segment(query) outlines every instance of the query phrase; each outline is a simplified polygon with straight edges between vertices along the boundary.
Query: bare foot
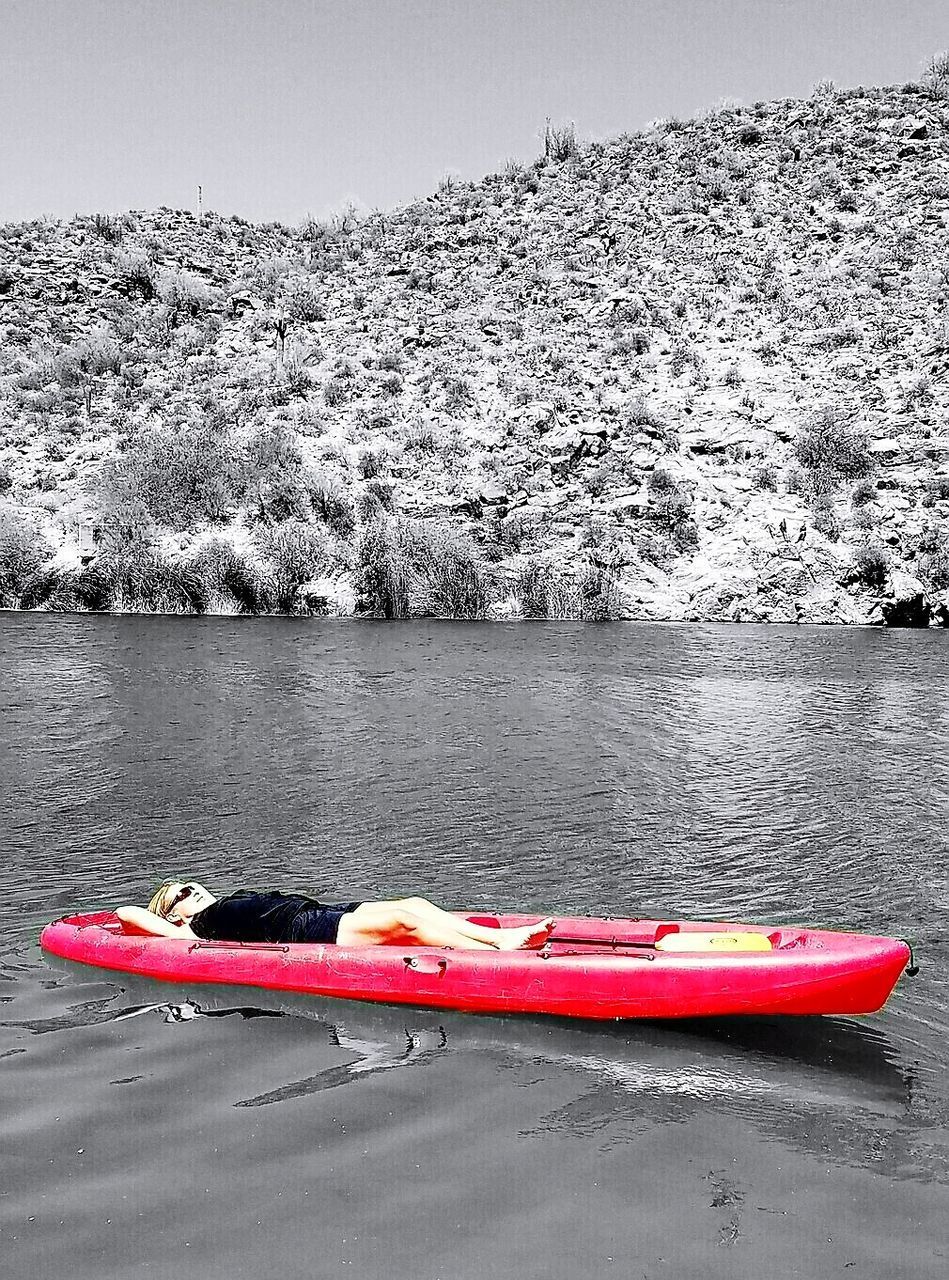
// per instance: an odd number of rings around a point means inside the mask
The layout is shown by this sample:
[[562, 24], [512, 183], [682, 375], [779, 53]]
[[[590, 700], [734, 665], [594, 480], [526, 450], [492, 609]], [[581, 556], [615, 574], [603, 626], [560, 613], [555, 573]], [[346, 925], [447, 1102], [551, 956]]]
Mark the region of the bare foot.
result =
[[500, 931], [504, 936], [498, 943], [498, 949], [503, 950], [535, 949], [543, 947], [547, 941], [554, 926], [554, 919], [549, 917], [532, 925], [518, 928], [504, 929]]

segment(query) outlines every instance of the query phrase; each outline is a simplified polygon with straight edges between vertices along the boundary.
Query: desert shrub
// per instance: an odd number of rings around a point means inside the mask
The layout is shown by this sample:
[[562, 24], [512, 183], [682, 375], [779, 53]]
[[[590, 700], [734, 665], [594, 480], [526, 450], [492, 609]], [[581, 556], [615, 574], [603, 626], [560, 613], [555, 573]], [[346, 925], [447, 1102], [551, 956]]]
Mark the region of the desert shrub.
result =
[[475, 404], [476, 398], [469, 382], [463, 377], [451, 376], [444, 381], [444, 405], [447, 412], [453, 414], [462, 412]]
[[574, 122], [560, 126], [553, 126], [548, 119], [545, 129], [545, 160], [561, 163], [578, 156], [578, 147]]
[[137, 499], [154, 520], [171, 528], [182, 529], [200, 521], [220, 522], [227, 518], [240, 492], [240, 468], [227, 428], [211, 420], [204, 419], [181, 424], [149, 427], [131, 437], [125, 451], [103, 464], [97, 488], [98, 502], [107, 512]]
[[650, 336], [643, 328], [632, 328], [625, 331], [621, 330], [616, 333], [610, 347], [610, 354], [614, 357], [621, 357], [631, 355], [642, 355], [649, 351], [650, 343]]
[[614, 576], [607, 570], [586, 560], [573, 568], [555, 564], [546, 558], [531, 559], [519, 569], [511, 585], [512, 594], [517, 598], [525, 617], [563, 620], [606, 621], [619, 616], [619, 595]]
[[385, 450], [375, 449], [363, 446], [358, 451], [355, 467], [357, 476], [364, 480], [369, 480], [380, 476], [385, 469], [388, 458]]
[[7, 504], [0, 504], [0, 607], [16, 607], [26, 586], [50, 557], [50, 546], [34, 522]]
[[480, 532], [485, 558], [490, 562], [496, 562], [509, 556], [537, 549], [542, 540], [547, 524], [547, 516], [536, 512], [514, 511], [504, 515], [496, 511], [490, 511], [485, 515]]
[[751, 478], [756, 487], [761, 490], [773, 492], [777, 490], [778, 476], [777, 469], [772, 463], [763, 463], [754, 470]]
[[327, 568], [329, 559], [325, 537], [312, 526], [298, 520], [289, 520], [279, 525], [266, 528], [257, 537], [258, 547], [270, 567], [270, 582], [273, 607], [277, 612], [290, 615], [308, 611], [301, 597], [301, 587]]
[[202, 278], [186, 271], [165, 269], [159, 272], [155, 286], [157, 295], [166, 306], [172, 327], [183, 317], [197, 318], [217, 302], [218, 295]]
[[843, 419], [834, 406], [826, 406], [809, 418], [799, 431], [795, 444], [795, 456], [806, 472], [812, 493], [818, 495], [830, 492], [842, 482], [864, 478], [873, 472], [874, 467], [866, 432]]
[[108, 490], [100, 472], [99, 478], [90, 485], [93, 499], [98, 501], [99, 508], [97, 522], [99, 548], [104, 551], [119, 550], [135, 546], [144, 554], [154, 546], [156, 533], [155, 523], [146, 505], [139, 495], [120, 485]]
[[642, 396], [631, 401], [626, 411], [625, 417], [629, 426], [638, 429], [649, 429], [654, 432], [659, 432], [665, 427], [661, 416], [649, 407]]
[[0, 497], [7, 495], [13, 487], [13, 479], [8, 467], [4, 465], [0, 465]]
[[704, 168], [697, 175], [697, 181], [695, 189], [695, 205], [701, 207], [705, 200], [714, 203], [721, 203], [728, 199], [732, 191], [732, 184], [727, 175], [717, 170]]
[[429, 420], [418, 420], [410, 424], [405, 434], [405, 449], [424, 455], [430, 455], [437, 452], [438, 442], [434, 426]]
[[695, 365], [695, 354], [687, 343], [677, 342], [673, 347], [670, 362], [670, 371], [674, 377], [680, 376], [690, 364]]
[[269, 611], [271, 604], [269, 586], [254, 566], [250, 564], [228, 543], [221, 539], [214, 539], [205, 544], [189, 561], [189, 566], [204, 582], [209, 593], [224, 603], [234, 602], [239, 612], [254, 615]]
[[238, 488], [243, 491], [246, 502], [254, 508], [258, 519], [274, 521], [306, 517], [310, 503], [303, 472], [303, 461], [296, 433], [283, 422], [261, 426], [247, 440], [241, 461], [242, 473]]
[[932, 507], [936, 502], [949, 500], [949, 475], [942, 475], [929, 478], [926, 482], [922, 502], [923, 507]]
[[742, 382], [742, 376], [741, 371], [736, 365], [732, 365], [726, 370], [723, 381], [725, 386], [734, 389], [740, 386]]
[[688, 494], [682, 492], [673, 477], [664, 469], [656, 468], [650, 475], [647, 485], [649, 501], [647, 516], [653, 529], [665, 535], [678, 552], [685, 553], [695, 548], [698, 543], [698, 530], [691, 513], [692, 505]]
[[308, 393], [314, 386], [314, 381], [308, 370], [295, 362], [287, 365], [283, 373], [282, 381], [286, 394], [284, 403], [288, 403], [291, 397], [305, 399]]
[[[242, 274], [247, 286], [269, 305], [274, 305], [280, 283], [292, 269], [294, 264], [286, 257], [279, 255], [251, 261]], [[251, 233], [249, 247], [256, 247]]]
[[698, 531], [697, 526], [691, 514], [691, 503], [686, 494], [676, 493], [663, 495], [654, 502], [650, 501], [649, 518], [654, 527], [665, 532], [670, 537], [678, 552], [684, 553], [694, 549], [698, 544]]
[[864, 506], [871, 501], [875, 497], [876, 491], [875, 486], [868, 480], [861, 480], [854, 487], [851, 493], [851, 505], [855, 508]]
[[919, 405], [931, 403], [933, 399], [932, 380], [929, 374], [924, 372], [914, 379], [907, 387], [903, 395], [903, 403], [904, 411], [908, 411]]
[[866, 536], [878, 524], [878, 519], [870, 509], [866, 507], [860, 507], [853, 510], [851, 520], [852, 526], [857, 532]]
[[831, 350], [859, 343], [863, 336], [863, 331], [855, 321], [846, 321], [840, 324], [833, 325], [823, 330], [815, 336], [814, 345], [824, 349]]
[[315, 281], [306, 279], [297, 279], [287, 283], [278, 297], [279, 304], [293, 322], [301, 324], [324, 321], [327, 317], [321, 288]]
[[177, 355], [184, 358], [200, 354], [206, 347], [212, 338], [207, 330], [190, 322], [175, 329], [173, 346]]
[[767, 364], [771, 364], [778, 358], [779, 352], [778, 348], [772, 341], [766, 340], [759, 344], [755, 349], [763, 363]]
[[323, 399], [327, 407], [334, 408], [346, 403], [349, 398], [349, 383], [339, 376], [331, 376], [323, 386]]
[[842, 526], [834, 510], [833, 505], [828, 497], [822, 496], [815, 500], [812, 509], [812, 521], [814, 529], [829, 541], [835, 542], [839, 539], [842, 532]]
[[919, 558], [919, 574], [931, 590], [942, 591], [949, 588], [949, 545], [944, 538], [940, 545], [924, 552]]
[[584, 465], [579, 480], [588, 493], [595, 497], [599, 497], [620, 485], [629, 483], [635, 473], [630, 474], [631, 469], [627, 458], [611, 452], [590, 465]]
[[944, 99], [949, 98], [949, 51], [942, 51], [933, 55], [925, 70], [923, 81], [925, 85], [935, 97]]
[[949, 587], [949, 532], [942, 519], [932, 519], [914, 534], [905, 536], [903, 542], [904, 557], [915, 561], [915, 571], [931, 590], [942, 591]]
[[204, 613], [208, 606], [207, 586], [192, 566], [173, 563], [150, 546], [134, 545], [114, 546], [99, 555], [88, 573], [78, 574], [71, 589], [86, 608], [115, 609], [124, 612]]
[[470, 540], [445, 521], [411, 520], [396, 516], [380, 516], [364, 527], [357, 542], [356, 561], [357, 586], [364, 610], [390, 618], [429, 616], [470, 619], [483, 617], [490, 599], [490, 580]]
[[761, 142], [762, 138], [762, 134], [759, 127], [749, 122], [742, 125], [738, 131], [737, 138], [740, 143], [747, 146], [755, 145]]
[[344, 539], [351, 535], [355, 527], [355, 514], [353, 502], [342, 481], [331, 474], [321, 472], [314, 472], [308, 477], [307, 484], [312, 511], [315, 517], [323, 522], [332, 533]]
[[57, 597], [61, 597], [68, 588], [71, 576], [67, 571], [49, 567], [38, 570], [27, 579], [20, 593], [17, 607], [22, 610], [38, 609], [47, 606], [57, 607]]
[[390, 481], [381, 479], [372, 479], [365, 485], [365, 492], [374, 495], [384, 511], [395, 511], [396, 502], [394, 485]]
[[380, 353], [376, 361], [377, 367], [380, 371], [399, 374], [404, 372], [405, 360], [402, 350], [390, 348]]
[[412, 267], [409, 271], [405, 279], [406, 289], [422, 292], [432, 292], [434, 288], [434, 279], [431, 272], [416, 267]]
[[[50, 362], [42, 359], [36, 363], [20, 371], [13, 377], [12, 386], [15, 392], [39, 392], [43, 390], [50, 379], [55, 375]], [[36, 398], [30, 398], [29, 403], [31, 408], [36, 409]]]
[[889, 555], [880, 545], [868, 544], [857, 548], [853, 554], [852, 575], [853, 579], [870, 587], [880, 587], [885, 584], [889, 568]]
[[649, 494], [651, 498], [660, 495], [673, 494], [678, 492], [678, 485], [672, 475], [664, 469], [656, 467], [650, 474], [647, 484]]
[[122, 348], [107, 326], [100, 325], [96, 330], [61, 350], [53, 360], [53, 373], [60, 385], [66, 389], [82, 385], [88, 377], [100, 376], [107, 373], [118, 374], [122, 366]]
[[108, 243], [116, 244], [122, 241], [125, 229], [119, 220], [105, 214], [94, 214], [89, 224], [90, 230], [97, 236]]
[[140, 251], [119, 254], [116, 258], [114, 266], [116, 283], [120, 292], [129, 297], [139, 296], [145, 302], [151, 301], [156, 295], [154, 266], [148, 255]]
[[805, 496], [809, 491], [810, 482], [807, 473], [798, 466], [790, 466], [785, 475], [785, 485], [787, 493]]
[[57, 610], [103, 612], [111, 610], [114, 598], [113, 584], [111, 578], [96, 565], [92, 564], [83, 568], [80, 572], [61, 584], [59, 589], [51, 602], [51, 607]]
[[357, 495], [355, 503], [356, 516], [362, 524], [368, 524], [383, 513], [395, 511], [396, 505], [394, 488], [391, 482], [379, 479], [371, 479]]

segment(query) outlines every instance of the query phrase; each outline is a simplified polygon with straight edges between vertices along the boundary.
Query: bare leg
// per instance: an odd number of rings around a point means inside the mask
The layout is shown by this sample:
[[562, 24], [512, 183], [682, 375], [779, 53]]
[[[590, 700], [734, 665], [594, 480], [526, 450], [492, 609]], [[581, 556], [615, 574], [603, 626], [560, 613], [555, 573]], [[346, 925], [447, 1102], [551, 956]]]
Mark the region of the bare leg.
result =
[[489, 950], [494, 949], [491, 944], [473, 939], [460, 932], [457, 928], [441, 925], [416, 914], [398, 902], [377, 902], [364, 904], [341, 918], [336, 939], [339, 945], [414, 945]]
[[539, 947], [543, 945], [552, 929], [553, 920], [548, 917], [531, 926], [517, 929], [504, 929], [482, 926], [447, 912], [424, 898], [412, 897], [399, 900], [399, 904], [421, 917], [443, 926], [453, 928], [470, 938], [490, 945], [499, 949], [517, 949], [524, 946]]
[[[417, 900], [366, 903], [341, 918], [337, 938], [339, 945], [415, 945], [461, 949], [510, 950], [542, 945], [550, 931], [550, 924], [522, 929], [495, 929], [472, 925], [426, 903], [427, 911], [417, 911], [407, 904]], [[473, 930], [483, 936], [475, 937]]]

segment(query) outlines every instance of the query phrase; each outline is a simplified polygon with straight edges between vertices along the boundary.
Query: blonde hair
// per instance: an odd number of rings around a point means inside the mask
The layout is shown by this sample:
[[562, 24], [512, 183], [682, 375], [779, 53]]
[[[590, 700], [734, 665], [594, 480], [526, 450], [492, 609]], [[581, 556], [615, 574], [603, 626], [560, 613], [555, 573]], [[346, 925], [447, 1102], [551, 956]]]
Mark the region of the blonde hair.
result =
[[183, 880], [170, 879], [161, 884], [148, 903], [148, 910], [153, 913], [163, 918], [167, 918], [167, 914], [170, 908], [172, 900], [175, 896], [171, 891], [174, 886], [185, 884]]

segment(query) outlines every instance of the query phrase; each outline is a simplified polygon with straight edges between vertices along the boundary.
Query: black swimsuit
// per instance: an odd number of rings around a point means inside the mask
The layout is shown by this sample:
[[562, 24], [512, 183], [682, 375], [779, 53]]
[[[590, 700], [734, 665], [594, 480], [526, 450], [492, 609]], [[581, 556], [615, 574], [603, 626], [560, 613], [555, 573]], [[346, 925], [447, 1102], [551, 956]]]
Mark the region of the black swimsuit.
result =
[[362, 904], [358, 902], [326, 904], [303, 894], [286, 894], [276, 891], [261, 893], [241, 889], [216, 901], [192, 917], [190, 923], [192, 931], [199, 937], [209, 940], [242, 942], [303, 943], [336, 943], [340, 918]]

